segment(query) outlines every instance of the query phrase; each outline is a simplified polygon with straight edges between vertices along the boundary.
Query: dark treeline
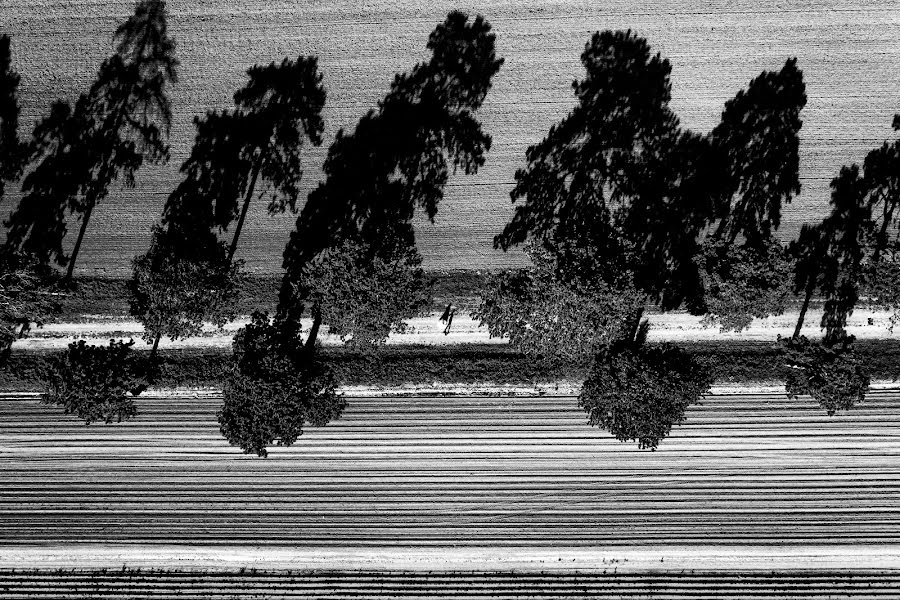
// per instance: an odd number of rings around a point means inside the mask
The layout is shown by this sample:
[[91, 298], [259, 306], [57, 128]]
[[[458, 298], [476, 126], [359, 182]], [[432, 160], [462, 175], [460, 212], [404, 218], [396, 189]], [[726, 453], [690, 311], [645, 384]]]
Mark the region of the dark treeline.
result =
[[[755, 319], [783, 313], [793, 293], [803, 301], [795, 334], [777, 342], [791, 367], [788, 393], [813, 395], [831, 413], [863, 399], [869, 380], [844, 327], [864, 288], [875, 304], [900, 315], [897, 222], [899, 141], [871, 151], [861, 166], [844, 167], [832, 183], [831, 214], [820, 223], [805, 226], [796, 241], [778, 238], [782, 208], [799, 193], [799, 136], [806, 93], [802, 72], [793, 58], [779, 70], [762, 72], [725, 104], [720, 123], [706, 135], [684, 129], [671, 108], [670, 63], [632, 31], [604, 31], [592, 35], [581, 57], [586, 75], [574, 83], [575, 107], [529, 150], [511, 193], [516, 213], [494, 242], [504, 250], [524, 244], [533, 266], [499, 274], [484, 285], [481, 305], [472, 313], [495, 336], [508, 337], [514, 347], [539, 361], [593, 360], [580, 400], [590, 423], [653, 449], [711, 385], [710, 372], [677, 346], [648, 344], [647, 306], [702, 315], [707, 325], [740, 331]], [[133, 398], [154, 381], [159, 342], [198, 335], [205, 323], [220, 327], [236, 317], [234, 298], [245, 275], [235, 255], [249, 206], [264, 200], [270, 214], [296, 214], [296, 226], [285, 245], [281, 291], [275, 315], [259, 313], [235, 336], [233, 364], [224, 383], [221, 431], [230, 442], [264, 457], [267, 445], [294, 443], [306, 422], [317, 426], [339, 416], [345, 405], [318, 338], [323, 327], [362, 353], [375, 353], [391, 333], [402, 332], [407, 319], [429, 309], [433, 285], [422, 268], [411, 221], [418, 210], [434, 220], [451, 173], [477, 173], [492, 145], [477, 116], [504, 61], [495, 54], [495, 36], [486, 20], [454, 11], [427, 38], [428, 59], [395, 76], [384, 99], [360, 118], [353, 131], [339, 131], [323, 163], [324, 180], [300, 203], [303, 149], [321, 144], [326, 96], [317, 56], [299, 56], [248, 68], [246, 84], [234, 93], [234, 107], [197, 116], [195, 144], [181, 167], [182, 180], [169, 196], [145, 254], [134, 258], [130, 310], [143, 324], [150, 355], [138, 361], [127, 342], [97, 348], [73, 343], [51, 376], [46, 399], [90, 421], [118, 421], [134, 414]], [[10, 38], [0, 36], [0, 186], [21, 181], [22, 199], [9, 218], [2, 250], [3, 351], [33, 323], [52, 318], [58, 291], [77, 285], [72, 275], [93, 211], [118, 181], [132, 187], [143, 163], [168, 160], [169, 88], [178, 83], [175, 43], [168, 35], [164, 0], [142, 0], [114, 35], [114, 51], [102, 64], [93, 83], [72, 103], [57, 100], [26, 141], [18, 135], [18, 76], [12, 69]], [[812, 297], [824, 299], [823, 338], [813, 342], [801, 334]], [[63, 251], [63, 239], [77, 222], [77, 235], [71, 255]]]

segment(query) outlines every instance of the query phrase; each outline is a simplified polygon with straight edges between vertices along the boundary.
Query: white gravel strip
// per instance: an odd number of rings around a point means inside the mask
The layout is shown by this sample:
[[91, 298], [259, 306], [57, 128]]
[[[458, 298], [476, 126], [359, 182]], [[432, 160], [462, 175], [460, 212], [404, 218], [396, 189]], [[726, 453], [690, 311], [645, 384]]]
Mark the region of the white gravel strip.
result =
[[[755, 320], [749, 328], [739, 333], [721, 331], [716, 327], [702, 327], [701, 318], [680, 312], [650, 316], [649, 340], [658, 342], [711, 341], [774, 341], [779, 334], [784, 337], [792, 335], [797, 317], [796, 313]], [[140, 338], [143, 332], [142, 326], [136, 321], [103, 318], [96, 321], [79, 323], [53, 323], [32, 331], [27, 338], [15, 341], [13, 348], [24, 350], [43, 350], [63, 348], [73, 340], [83, 338], [98, 344], [106, 344], [110, 338], [125, 339], [134, 338], [137, 347], [145, 344]], [[438, 312], [428, 316], [409, 320], [407, 332], [390, 336], [386, 343], [390, 345], [430, 345], [437, 346], [461, 344], [506, 344], [506, 339], [490, 337], [486, 329], [466, 315], [455, 316], [450, 333], [445, 336]], [[894, 339], [895, 335], [890, 329], [891, 312], [864, 310], [857, 310], [848, 320], [848, 332], [860, 339]], [[162, 339], [160, 348], [217, 348], [230, 347], [234, 333], [250, 321], [245, 317], [228, 324], [220, 330], [211, 325], [207, 325], [202, 336], [174, 341]], [[822, 333], [818, 325], [821, 315], [821, 310], [808, 312], [803, 333], [811, 338], [821, 337]], [[341, 339], [327, 334], [319, 336], [324, 345], [341, 345]], [[311, 323], [305, 319], [302, 324], [307, 330]], [[896, 339], [900, 339], [900, 329], [897, 330]]]
[[[571, 397], [580, 395], [581, 381], [561, 381], [541, 384], [495, 384], [488, 382], [473, 384], [441, 383], [437, 382], [427, 385], [412, 384], [397, 386], [339, 386], [338, 393], [354, 398], [451, 396], [456, 397], [541, 397]], [[750, 384], [722, 384], [711, 386], [709, 395], [714, 396], [755, 394], [776, 395], [785, 393], [784, 384], [775, 381]], [[181, 387], [179, 388], [150, 388], [142, 393], [143, 397], [188, 398], [205, 398], [221, 396], [221, 388], [211, 387]], [[900, 390], [900, 381], [884, 380], [875, 380], [870, 385], [870, 390]], [[42, 392], [30, 391], [0, 391], [0, 398], [11, 397], [38, 397]]]
[[559, 572], [608, 570], [618, 572], [704, 570], [728, 571], [789, 570], [900, 570], [900, 545], [718, 546], [714, 545], [631, 548], [563, 547], [559, 548], [497, 547], [438, 548], [424, 547], [352, 548], [305, 548], [237, 546], [121, 545], [67, 545], [63, 547], [25, 546], [0, 547], [0, 569], [103, 568], [159, 568], [236, 570], [241, 568], [311, 570], [496, 571], [544, 571]]

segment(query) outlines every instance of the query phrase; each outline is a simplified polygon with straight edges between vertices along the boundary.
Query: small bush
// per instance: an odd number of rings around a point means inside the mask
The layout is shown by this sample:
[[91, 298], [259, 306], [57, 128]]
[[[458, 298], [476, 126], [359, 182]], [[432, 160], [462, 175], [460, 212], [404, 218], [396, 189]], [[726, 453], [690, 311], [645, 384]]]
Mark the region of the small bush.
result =
[[60, 294], [58, 278], [53, 270], [37, 263], [32, 257], [19, 253], [3, 252], [0, 256], [0, 364], [4, 364], [9, 357], [12, 344], [15, 340], [25, 336], [29, 331], [33, 322], [39, 327], [46, 322], [52, 321], [60, 309]]
[[318, 310], [330, 334], [339, 336], [344, 343], [358, 351], [373, 351], [384, 345], [391, 333], [404, 333], [407, 329], [406, 319], [426, 314], [431, 304], [431, 282], [421, 267], [422, 260], [415, 247], [403, 249], [386, 258], [373, 253], [372, 249], [362, 244], [346, 242], [339, 246], [327, 249], [320, 253], [302, 269], [293, 302], [312, 304]]
[[643, 298], [633, 289], [628, 287], [614, 288], [599, 281], [585, 284], [576, 280], [568, 283], [559, 281], [556, 260], [550, 253], [533, 242], [525, 248], [533, 263], [533, 268], [503, 272], [488, 279], [482, 291], [481, 305], [471, 313], [471, 317], [487, 327], [491, 337], [509, 338], [511, 346], [526, 355], [548, 361], [587, 362], [607, 345], [629, 334], [629, 320], [643, 305]]
[[683, 422], [687, 407], [698, 402], [701, 396], [709, 390], [712, 380], [708, 369], [694, 360], [687, 352], [669, 345], [636, 347], [631, 345], [614, 347], [598, 355], [579, 397], [579, 405], [588, 413], [590, 425], [599, 427], [610, 432], [620, 441], [637, 440], [639, 448], [655, 450], [659, 442], [669, 434], [673, 426]]
[[810, 342], [804, 335], [797, 339], [785, 339], [779, 340], [784, 349], [787, 366], [786, 378], [786, 390], [789, 397], [794, 398], [801, 395], [808, 395], [817, 400], [829, 415], [833, 415], [839, 410], [847, 410], [864, 400], [870, 383], [870, 376], [863, 361], [856, 354], [853, 349], [853, 336], [847, 336], [838, 342], [831, 344]]
[[143, 371], [131, 355], [132, 340], [127, 343], [111, 340], [109, 346], [90, 346], [83, 339], [70, 344], [67, 351], [58, 356], [52, 364], [47, 388], [41, 402], [62, 406], [67, 414], [73, 414], [84, 420], [87, 425], [98, 420], [107, 423], [120, 422], [136, 415], [136, 408], [131, 393], [143, 382], [139, 374]]
[[265, 313], [255, 313], [250, 324], [239, 332], [233, 343], [235, 364], [227, 376], [223, 388], [224, 401], [218, 417], [221, 432], [227, 440], [247, 453], [255, 453], [262, 458], [267, 456], [267, 445], [291, 446], [301, 434], [305, 422], [315, 426], [322, 426], [339, 417], [346, 404], [344, 398], [336, 393], [336, 380], [330, 368], [314, 359], [312, 353], [306, 352], [295, 338], [278, 324], [270, 324]]
[[720, 242], [706, 244], [696, 259], [705, 292], [706, 313], [703, 320], [704, 326], [720, 326], [721, 331], [741, 331], [749, 326], [754, 319], [783, 314], [787, 307], [793, 281], [793, 263], [785, 248], [775, 238], [769, 238], [763, 249]]

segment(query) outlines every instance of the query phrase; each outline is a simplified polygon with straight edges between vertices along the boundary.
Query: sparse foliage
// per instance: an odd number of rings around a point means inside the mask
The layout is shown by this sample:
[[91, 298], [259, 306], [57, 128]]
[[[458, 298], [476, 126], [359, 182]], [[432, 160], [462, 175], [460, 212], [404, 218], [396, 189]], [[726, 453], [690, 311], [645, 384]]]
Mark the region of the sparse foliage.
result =
[[7, 359], [13, 342], [27, 334], [33, 322], [39, 327], [52, 320], [59, 307], [55, 278], [52, 273], [38, 265], [31, 257], [13, 254], [0, 256], [0, 365]]
[[787, 366], [786, 389], [790, 398], [802, 395], [812, 396], [831, 416], [840, 410], [847, 410], [863, 401], [871, 381], [864, 363], [853, 351], [853, 336], [846, 336], [839, 341], [812, 342], [803, 335], [797, 338], [779, 340], [785, 352]]
[[185, 238], [176, 228], [156, 226], [153, 231], [151, 246], [147, 253], [135, 258], [133, 264], [133, 277], [128, 283], [131, 292], [130, 313], [140, 320], [144, 328], [144, 341], [151, 343], [164, 336], [172, 340], [182, 339], [200, 334], [204, 321], [220, 327], [235, 318], [233, 302], [240, 279], [240, 263], [228, 262], [225, 249], [212, 233], [206, 232], [206, 244], [198, 237]]
[[405, 319], [421, 315], [431, 302], [431, 285], [421, 267], [421, 258], [415, 248], [408, 249], [389, 259], [371, 255], [365, 246], [348, 242], [322, 252], [304, 266], [299, 275], [299, 289], [307, 292], [301, 300], [311, 305], [313, 313], [319, 315], [331, 334], [340, 336], [345, 343], [358, 350], [367, 351], [382, 345], [390, 333], [403, 333], [406, 329]]
[[47, 389], [42, 399], [44, 403], [62, 406], [67, 414], [74, 414], [88, 424], [99, 421], [107, 423], [120, 422], [136, 415], [137, 410], [130, 392], [142, 383], [140, 368], [131, 353], [133, 341], [125, 342], [111, 340], [108, 346], [89, 346], [83, 339], [70, 344], [67, 351], [60, 354], [48, 378]]
[[577, 279], [568, 285], [557, 280], [557, 264], [553, 254], [532, 242], [525, 246], [533, 264], [531, 268], [499, 273], [488, 280], [483, 291], [480, 305], [471, 316], [487, 327], [491, 337], [508, 337], [511, 345], [527, 355], [545, 359], [581, 362], [593, 357], [605, 347], [629, 334], [630, 318], [642, 306], [643, 298], [634, 290], [615, 289], [600, 280], [592, 285]]
[[707, 393], [712, 382], [708, 370], [693, 360], [691, 356], [679, 348], [667, 345], [657, 346], [639, 346], [629, 344], [611, 348], [599, 354], [579, 396], [579, 404], [588, 414], [589, 424], [608, 431], [621, 441], [638, 441], [639, 448], [655, 450], [661, 440], [669, 434], [673, 426], [684, 422], [686, 409], [691, 405], [698, 403], [702, 395]]

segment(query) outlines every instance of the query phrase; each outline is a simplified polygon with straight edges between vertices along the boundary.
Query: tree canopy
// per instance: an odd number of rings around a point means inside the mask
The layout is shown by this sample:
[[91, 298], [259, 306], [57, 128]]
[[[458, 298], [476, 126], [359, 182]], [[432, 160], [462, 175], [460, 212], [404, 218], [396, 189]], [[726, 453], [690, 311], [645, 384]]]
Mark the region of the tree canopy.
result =
[[556, 257], [540, 245], [530, 241], [525, 247], [534, 267], [495, 274], [485, 285], [479, 307], [472, 313], [472, 317], [487, 327], [491, 337], [507, 337], [512, 346], [526, 355], [548, 361], [559, 360], [581, 362], [591, 359], [614, 342], [629, 336], [633, 324], [629, 318], [643, 306], [643, 297], [637, 291], [611, 287], [603, 281], [577, 281], [570, 284], [560, 283], [557, 279]]
[[[665, 282], [674, 282], [693, 253], [693, 240], [705, 223], [696, 203], [712, 202], [702, 194], [682, 194], [701, 174], [707, 161], [699, 160], [709, 149], [707, 141], [680, 131], [678, 119], [668, 105], [671, 98], [670, 62], [651, 52], [648, 42], [630, 31], [594, 33], [581, 56], [586, 78], [572, 83], [578, 104], [564, 119], [550, 129], [546, 139], [526, 151], [527, 167], [516, 171], [516, 184], [511, 193], [512, 202], [522, 201], [509, 224], [495, 240], [495, 245], [506, 250], [533, 237], [555, 254], [561, 281], [599, 279], [614, 287], [633, 285], [644, 293], [662, 300]], [[681, 239], [663, 243], [656, 228], [662, 227]]]
[[240, 330], [233, 341], [235, 363], [224, 383], [224, 402], [218, 414], [221, 433], [230, 443], [241, 448], [245, 452], [267, 457], [269, 445], [290, 446], [300, 436], [304, 425], [323, 426], [341, 415], [346, 405], [345, 399], [336, 393], [336, 381], [330, 369], [312, 354], [303, 350], [300, 340], [286, 332], [285, 328], [271, 322], [265, 313], [255, 313], [248, 325]]
[[599, 354], [589, 377], [584, 383], [578, 403], [588, 414], [589, 424], [609, 431], [620, 441], [637, 441], [640, 448], [655, 450], [661, 440], [669, 434], [672, 427], [684, 421], [686, 408], [699, 401], [702, 394], [707, 393], [712, 382], [708, 369], [698, 363], [685, 351], [669, 345], [650, 346], [627, 343]]
[[120, 422], [135, 416], [137, 412], [131, 392], [142, 383], [141, 369], [130, 352], [133, 341], [127, 343], [111, 340], [108, 346], [95, 346], [87, 344], [83, 339], [69, 344], [67, 350], [58, 354], [48, 377], [47, 389], [42, 398], [43, 403], [61, 405], [67, 414], [74, 414], [88, 424], [98, 421], [107, 423]]

